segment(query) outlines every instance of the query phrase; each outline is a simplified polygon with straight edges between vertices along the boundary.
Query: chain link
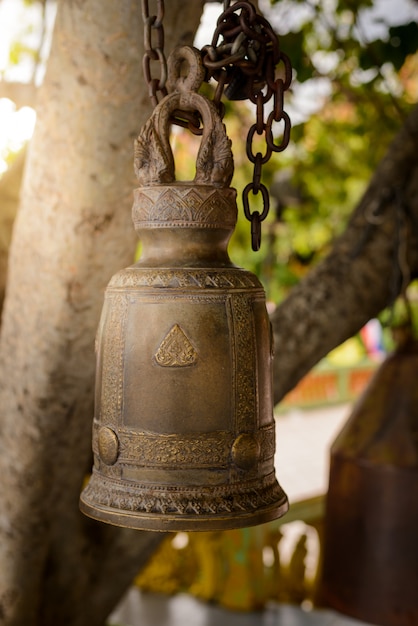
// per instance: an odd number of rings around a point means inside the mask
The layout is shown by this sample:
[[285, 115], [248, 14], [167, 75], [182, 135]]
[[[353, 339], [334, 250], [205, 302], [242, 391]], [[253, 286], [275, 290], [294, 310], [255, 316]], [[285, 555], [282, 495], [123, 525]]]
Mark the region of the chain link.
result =
[[[224, 113], [223, 94], [231, 100], [249, 99], [256, 107], [256, 121], [249, 129], [246, 142], [247, 157], [254, 167], [252, 181], [245, 187], [242, 197], [245, 217], [251, 222], [252, 248], [258, 251], [261, 241], [261, 224], [268, 215], [270, 202], [268, 189], [261, 181], [263, 167], [270, 159], [273, 153], [282, 152], [289, 144], [291, 125], [290, 119], [284, 108], [284, 94], [291, 84], [292, 70], [289, 58], [280, 50], [278, 39], [268, 21], [257, 12], [253, 4], [247, 0], [223, 0], [223, 12], [218, 19], [211, 44], [204, 47], [201, 52], [203, 63], [207, 73], [206, 80], [213, 79], [218, 82], [213, 99], [222, 117]], [[164, 52], [164, 0], [141, 0], [144, 26], [144, 52], [143, 66], [151, 100], [154, 106], [167, 94], [167, 62]], [[198, 114], [182, 111], [176, 111], [171, 123], [186, 127], [195, 134], [202, 134], [201, 121]], [[250, 209], [250, 191], [253, 197], [261, 195], [262, 211]], [[264, 137], [265, 147], [264, 154], [255, 150], [255, 142]], [[275, 140], [273, 129], [273, 124], [280, 124], [282, 129], [281, 136]], [[152, 62], [159, 63], [159, 78], [152, 77]], [[272, 110], [267, 113], [267, 105], [272, 99]], [[150, 7], [152, 1], [155, 8], [155, 14], [151, 14]]]

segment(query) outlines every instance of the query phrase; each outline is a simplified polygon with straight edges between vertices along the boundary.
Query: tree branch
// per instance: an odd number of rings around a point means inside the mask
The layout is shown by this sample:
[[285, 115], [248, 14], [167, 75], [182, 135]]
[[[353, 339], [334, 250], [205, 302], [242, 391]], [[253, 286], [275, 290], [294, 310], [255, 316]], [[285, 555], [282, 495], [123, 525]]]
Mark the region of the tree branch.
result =
[[9, 168], [3, 175], [0, 180], [0, 314], [2, 307], [4, 298], [6, 283], [9, 250], [13, 225], [18, 208], [21, 184], [26, 156], [27, 149], [24, 147], [13, 162]]
[[418, 273], [418, 107], [416, 107], [391, 145], [375, 173], [365, 194], [355, 210], [344, 234], [336, 240], [328, 257], [309, 273], [277, 309], [272, 317], [276, 351], [274, 366], [275, 401], [279, 402], [315, 364], [331, 350], [359, 331], [364, 324], [392, 302], [400, 291], [402, 284], [402, 271], [398, 259], [401, 220], [406, 219], [408, 228], [407, 241], [409, 271], [412, 277]]

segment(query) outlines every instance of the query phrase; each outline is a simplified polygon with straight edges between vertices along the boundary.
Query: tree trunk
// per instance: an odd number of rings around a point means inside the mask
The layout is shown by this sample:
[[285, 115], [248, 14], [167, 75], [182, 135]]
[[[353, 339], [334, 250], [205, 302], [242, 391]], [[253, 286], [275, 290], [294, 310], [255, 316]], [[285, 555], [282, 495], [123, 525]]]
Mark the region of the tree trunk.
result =
[[36, 107], [36, 103], [37, 87], [32, 83], [8, 82], [0, 79], [0, 98], [8, 98], [13, 101], [18, 109], [24, 106]]
[[[133, 175], [133, 140], [151, 110], [142, 75], [142, 26], [140, 0], [123, 0], [103, 3], [99, 0], [60, 3], [47, 76], [39, 94], [37, 127], [30, 149], [19, 214], [16, 221], [9, 263], [9, 276], [0, 343], [0, 399], [1, 413], [0, 464], [0, 623], [9, 626], [100, 626], [160, 539], [160, 535], [118, 529], [88, 520], [78, 512], [78, 497], [84, 477], [91, 465], [91, 430], [94, 375], [94, 338], [101, 308], [104, 288], [112, 273], [132, 262], [136, 241], [130, 216]], [[190, 44], [201, 14], [202, 2], [191, 2], [185, 12], [182, 0], [169, 0], [166, 12], [166, 51], [183, 41]]]
[[19, 154], [16, 159], [0, 180], [0, 314], [2, 308], [5, 292], [9, 251], [13, 226], [19, 203], [21, 185], [27, 149], [25, 147]]
[[366, 322], [392, 303], [401, 290], [418, 272], [418, 107], [416, 107], [395, 139], [375, 173], [367, 190], [355, 211], [345, 232], [335, 243], [328, 257], [308, 274], [277, 309], [272, 317], [276, 351], [274, 369], [275, 401], [279, 402], [314, 365], [331, 350], [359, 331]]

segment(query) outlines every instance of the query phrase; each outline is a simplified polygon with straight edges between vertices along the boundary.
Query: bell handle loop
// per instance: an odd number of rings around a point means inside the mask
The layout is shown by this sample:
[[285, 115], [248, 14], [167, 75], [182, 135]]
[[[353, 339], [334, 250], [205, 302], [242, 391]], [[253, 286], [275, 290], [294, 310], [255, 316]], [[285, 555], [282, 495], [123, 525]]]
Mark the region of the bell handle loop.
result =
[[168, 95], [157, 106], [152, 115], [142, 129], [135, 143], [135, 154], [134, 163], [135, 173], [141, 186], [148, 186], [162, 184], [169, 184], [175, 182], [175, 168], [174, 159], [169, 139], [172, 113], [177, 110], [191, 112], [198, 111], [202, 119], [203, 129], [201, 143], [197, 154], [195, 184], [210, 185], [217, 187], [228, 187], [231, 181], [234, 167], [230, 139], [227, 137], [225, 127], [215, 106], [205, 97], [195, 92], [182, 90]]
[[[205, 68], [204, 68], [201, 55], [198, 49], [190, 46], [178, 46], [170, 54], [167, 61], [167, 85], [169, 93], [177, 91], [183, 93], [192, 91], [197, 93], [205, 78]], [[185, 64], [187, 68], [186, 76], [182, 74], [182, 68]]]

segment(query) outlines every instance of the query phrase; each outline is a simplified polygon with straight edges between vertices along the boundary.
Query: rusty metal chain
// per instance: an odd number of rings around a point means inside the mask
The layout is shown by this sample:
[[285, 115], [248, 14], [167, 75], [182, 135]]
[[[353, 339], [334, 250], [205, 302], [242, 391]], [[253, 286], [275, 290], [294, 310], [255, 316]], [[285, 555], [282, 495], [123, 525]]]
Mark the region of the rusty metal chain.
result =
[[[283, 99], [284, 91], [289, 87], [291, 78], [291, 68], [287, 57], [281, 53], [280, 57], [285, 65], [285, 78], [278, 78], [268, 83], [267, 90], [271, 89], [273, 100], [273, 107], [266, 120], [264, 115], [265, 105], [268, 100], [261, 90], [249, 97], [256, 105], [256, 111], [257, 121], [251, 127], [248, 133], [246, 146], [247, 158], [254, 164], [253, 179], [243, 190], [243, 203], [245, 216], [251, 221], [252, 243], [253, 250], [258, 250], [261, 242], [261, 224], [268, 216], [270, 201], [268, 192], [264, 184], [260, 182], [262, 165], [266, 164], [271, 157], [273, 152], [281, 152], [287, 147], [290, 139], [291, 121], [283, 106]], [[257, 210], [251, 211], [249, 197], [250, 190], [254, 196], [261, 193], [263, 208], [261, 214]], [[253, 145], [256, 133], [259, 137], [264, 135], [266, 146], [265, 154], [258, 152], [254, 153]], [[275, 144], [273, 129], [273, 122], [283, 122], [283, 128], [281, 139]]]
[[[142, 0], [142, 15], [144, 27], [144, 43], [143, 70], [145, 79], [148, 85], [150, 98], [154, 107], [158, 104], [159, 98], [158, 93], [161, 93], [161, 98], [168, 94], [166, 86], [167, 78], [167, 62], [164, 51], [164, 33], [163, 22], [165, 9], [164, 4], [164, 0], [154, 0], [156, 14], [151, 14], [149, 0]], [[159, 78], [153, 78], [151, 68], [152, 61], [157, 61], [159, 65]]]
[[[288, 57], [279, 48], [278, 38], [267, 20], [258, 14], [254, 6], [247, 0], [238, 1], [232, 4], [230, 0], [224, 0], [224, 10], [217, 22], [211, 45], [202, 48], [203, 62], [210, 76], [219, 82], [214, 99], [218, 104], [224, 92], [230, 100], [249, 99], [256, 107], [256, 120], [248, 132], [246, 146], [247, 157], [254, 167], [252, 181], [244, 188], [242, 196], [245, 216], [251, 223], [252, 249], [258, 251], [261, 241], [261, 225], [268, 215], [270, 202], [269, 193], [265, 185], [261, 182], [262, 168], [269, 160], [274, 152], [282, 152], [289, 144], [291, 124], [289, 116], [284, 109], [284, 92], [289, 88], [292, 77], [292, 68]], [[250, 208], [250, 191], [253, 196], [261, 195], [262, 208], [261, 212]], [[280, 141], [274, 140], [273, 123], [281, 123], [283, 129]], [[264, 154], [255, 150], [255, 142], [264, 136], [266, 146]], [[273, 103], [269, 114], [266, 106], [272, 98]]]
[[[144, 27], [144, 45], [143, 68], [144, 76], [148, 85], [149, 95], [154, 108], [158, 104], [160, 100], [168, 94], [167, 83], [168, 75], [167, 60], [164, 50], [164, 31], [163, 22], [165, 11], [165, 7], [164, 0], [141, 0], [142, 12], [142, 16]], [[183, 111], [176, 111], [173, 117], [172, 122], [177, 125], [189, 128], [195, 134], [202, 134], [199, 117], [191, 113]], [[158, 63], [158, 77], [153, 77], [152, 68], [153, 61], [155, 67]], [[152, 3], [154, 7], [154, 13], [149, 9]]]
[[[257, 12], [253, 4], [247, 0], [223, 0], [223, 12], [218, 19], [211, 44], [201, 49], [202, 60], [207, 72], [206, 80], [214, 79], [217, 83], [213, 99], [222, 117], [224, 112], [224, 106], [221, 100], [224, 94], [230, 100], [249, 99], [256, 107], [256, 122], [249, 128], [246, 144], [247, 157], [254, 167], [252, 181], [244, 188], [242, 196], [245, 217], [251, 222], [252, 249], [259, 250], [261, 241], [261, 225], [269, 213], [270, 202], [269, 193], [265, 185], [261, 182], [262, 168], [269, 160], [274, 152], [281, 152], [287, 147], [290, 137], [291, 122], [284, 108], [284, 93], [289, 88], [292, 77], [292, 68], [288, 57], [279, 48], [278, 38], [267, 20]], [[158, 92], [163, 98], [167, 93], [167, 63], [164, 51], [164, 0], [153, 0], [156, 10], [155, 16], [150, 13], [150, 0], [142, 0], [145, 52], [143, 61], [145, 78], [147, 82], [152, 103], [155, 107], [159, 102]], [[176, 111], [172, 123], [189, 128], [195, 134], [202, 134], [201, 122], [198, 115], [182, 111]], [[250, 191], [253, 196], [261, 195], [262, 207], [261, 212], [250, 208]], [[274, 139], [273, 126], [276, 122], [282, 125], [281, 137], [278, 141]], [[264, 136], [265, 146], [264, 154], [255, 150], [255, 142]], [[159, 78], [152, 78], [151, 61], [159, 62]], [[267, 104], [272, 100], [271, 111], [267, 112]]]

